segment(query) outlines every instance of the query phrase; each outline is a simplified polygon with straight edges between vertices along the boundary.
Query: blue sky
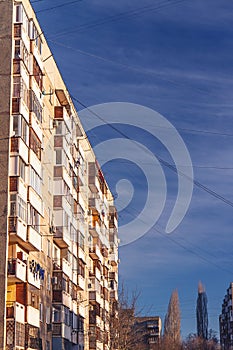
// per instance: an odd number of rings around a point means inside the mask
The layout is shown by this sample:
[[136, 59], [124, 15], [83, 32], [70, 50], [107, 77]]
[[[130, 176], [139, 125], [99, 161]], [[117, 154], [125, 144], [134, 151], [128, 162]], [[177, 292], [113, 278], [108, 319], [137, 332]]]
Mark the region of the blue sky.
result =
[[[108, 1], [104, 0], [84, 0], [66, 6], [44, 11], [40, 11], [65, 2], [52, 0], [41, 0], [33, 4], [41, 24], [65, 81], [72, 95], [88, 106], [112, 102], [127, 102], [139, 104], [159, 112], [178, 130], [186, 145], [192, 160], [195, 180], [233, 202], [232, 182], [233, 166], [232, 146], [233, 136], [232, 128], [233, 86], [232, 74], [233, 36], [232, 16], [233, 4], [226, 0], [145, 1], [131, 0]], [[140, 304], [144, 307], [145, 313], [160, 315], [163, 320], [172, 290], [178, 287], [182, 317], [182, 333], [184, 337], [190, 332], [196, 332], [195, 310], [199, 279], [205, 285], [208, 298], [209, 326], [218, 331], [218, 317], [225, 292], [233, 278], [232, 266], [233, 262], [232, 207], [222, 202], [195, 186], [189, 209], [184, 219], [177, 229], [170, 235], [165, 234], [165, 227], [177, 194], [177, 174], [163, 167], [167, 185], [167, 196], [164, 209], [156, 226], [145, 235], [135, 242], [120, 248], [120, 276], [131, 290], [136, 288], [141, 291]], [[133, 181], [133, 189], [128, 185], [128, 191], [123, 189], [123, 202], [128, 195], [134, 198], [125, 209], [120, 210], [120, 222], [128, 221], [139, 212], [147, 190], [145, 178], [136, 166], [127, 163], [127, 170], [124, 160], [120, 159], [119, 163], [109, 162], [104, 168], [107, 180], [116, 195], [117, 181], [122, 178]], [[169, 153], [159, 142], [154, 140], [157, 155], [172, 163]], [[95, 133], [90, 141], [95, 143]], [[77, 108], [81, 110], [81, 106], [77, 104]], [[120, 208], [120, 197], [118, 203]]]

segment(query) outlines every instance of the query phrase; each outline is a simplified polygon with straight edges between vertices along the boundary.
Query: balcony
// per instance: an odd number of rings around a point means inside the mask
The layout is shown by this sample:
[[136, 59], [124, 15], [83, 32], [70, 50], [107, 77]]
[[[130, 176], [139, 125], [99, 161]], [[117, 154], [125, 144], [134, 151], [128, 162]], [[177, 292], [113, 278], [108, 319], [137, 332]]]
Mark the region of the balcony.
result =
[[29, 305], [27, 307], [27, 322], [28, 324], [38, 328], [40, 327], [40, 317], [39, 317], [40, 315], [39, 310]]
[[69, 339], [67, 340], [71, 341], [71, 327], [68, 326], [63, 323], [56, 323], [52, 325], [52, 330], [53, 336], [58, 336], [62, 338]]
[[98, 245], [96, 245], [90, 248], [89, 249], [89, 253], [90, 257], [94, 260], [98, 260], [102, 261], [103, 259], [103, 257], [100, 249]]
[[11, 302], [13, 303], [7, 302], [6, 309], [6, 318], [9, 319], [14, 319], [16, 322], [23, 323], [25, 322], [25, 306], [17, 302]]
[[101, 302], [101, 298], [99, 293], [95, 291], [89, 291], [89, 300], [90, 304], [95, 305], [96, 303], [100, 304]]
[[118, 264], [118, 253], [116, 252], [111, 252], [109, 255], [109, 259], [111, 263], [112, 266], [117, 266]]
[[110, 291], [110, 300], [115, 301], [119, 300], [118, 299], [118, 295], [116, 290], [112, 291]]
[[99, 223], [96, 221], [92, 220], [92, 221], [89, 225], [89, 231], [93, 237], [99, 237], [101, 235], [101, 231]]
[[96, 195], [91, 197], [90, 197], [88, 201], [89, 207], [91, 209], [92, 213], [97, 215], [101, 213], [101, 205], [100, 200]]
[[62, 270], [71, 280], [72, 274], [72, 267], [71, 263], [70, 263], [65, 259], [63, 257], [62, 262]]
[[29, 122], [29, 111], [28, 107], [25, 103], [23, 99], [24, 98], [17, 97], [13, 97], [12, 100], [12, 114], [19, 114], [23, 115], [27, 122]]
[[37, 192], [31, 187], [29, 187], [29, 201], [31, 205], [35, 208], [36, 208], [39, 213], [39, 214], [43, 216], [43, 203], [41, 198]]
[[85, 305], [83, 304], [85, 303], [80, 303], [78, 307], [78, 312], [81, 317], [86, 318], [86, 309], [87, 309]]
[[10, 244], [18, 243], [19, 244], [25, 244], [27, 237], [27, 227], [26, 223], [21, 220], [20, 218], [16, 217], [10, 217], [9, 220], [9, 229], [8, 227], [9, 233], [9, 240]]
[[11, 137], [11, 150], [10, 148], [11, 153], [16, 153], [23, 159], [26, 164], [28, 164], [28, 157], [29, 153], [27, 145], [24, 142], [21, 138], [17, 137], [13, 137], [12, 139]]
[[54, 234], [53, 235], [54, 242], [58, 245], [59, 248], [64, 249], [62, 248], [67, 248], [70, 244], [70, 240], [65, 231], [63, 227], [61, 225], [60, 227], [56, 227], [56, 230]]
[[100, 184], [97, 175], [98, 177], [98, 172], [96, 164], [93, 162], [88, 164], [89, 173], [88, 180], [88, 184], [91, 191], [91, 192], [96, 193], [101, 192], [100, 188]]
[[71, 309], [72, 305], [72, 299], [71, 295], [66, 292], [62, 290], [53, 290], [53, 302], [55, 303], [59, 303], [66, 306], [70, 309]]
[[26, 269], [27, 267], [25, 263], [19, 259], [17, 258], [11, 258], [13, 259], [8, 259], [8, 284], [14, 284], [18, 282], [26, 282]]
[[17, 176], [11, 176], [10, 179], [10, 192], [17, 192], [20, 197], [26, 202], [27, 202], [27, 186], [24, 181], [23, 181], [21, 177]]

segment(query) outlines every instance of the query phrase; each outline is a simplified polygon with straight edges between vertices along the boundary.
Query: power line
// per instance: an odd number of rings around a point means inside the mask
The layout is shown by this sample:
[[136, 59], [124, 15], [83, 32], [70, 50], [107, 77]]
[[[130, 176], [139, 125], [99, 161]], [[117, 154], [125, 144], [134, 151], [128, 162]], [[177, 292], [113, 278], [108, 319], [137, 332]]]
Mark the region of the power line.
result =
[[112, 23], [118, 21], [122, 19], [133, 17], [140, 15], [142, 15], [147, 12], [159, 12], [155, 10], [158, 10], [176, 5], [190, 0], [181, 0], [169, 1], [165, 0], [164, 2], [160, 1], [155, 5], [147, 5], [134, 10], [130, 10], [116, 14], [101, 20], [95, 21], [91, 21], [80, 25], [74, 29], [70, 30], [67, 30], [53, 35], [57, 37], [73, 33], [77, 31], [80, 33], [88, 29], [91, 29], [101, 25], [106, 24]]
[[35, 10], [36, 14], [43, 12], [51, 11], [52, 10], [63, 7], [69, 5], [73, 4], [74, 3], [80, 2], [83, 0], [76, 0], [72, 1], [60, 4], [61, 5], [56, 5], [52, 7], [47, 8], [36, 11]]
[[[223, 196], [217, 193], [216, 191], [212, 190], [198, 181], [194, 179], [192, 179], [181, 171], [178, 171], [176, 167], [163, 159], [160, 156], [156, 155], [157, 158], [160, 162], [162, 164], [169, 169], [177, 174], [179, 174], [195, 184], [195, 186], [203, 190], [211, 195], [217, 199], [232, 207], [233, 207], [233, 202], [229, 200]], [[84, 104], [78, 99], [75, 97], [71, 95], [71, 98], [77, 102], [83, 107], [94, 115], [100, 120], [110, 127], [120, 135], [134, 143], [134, 144], [145, 152], [148, 152], [143, 147], [115, 126], [111, 124], [110, 124], [103, 118], [91, 109]]]

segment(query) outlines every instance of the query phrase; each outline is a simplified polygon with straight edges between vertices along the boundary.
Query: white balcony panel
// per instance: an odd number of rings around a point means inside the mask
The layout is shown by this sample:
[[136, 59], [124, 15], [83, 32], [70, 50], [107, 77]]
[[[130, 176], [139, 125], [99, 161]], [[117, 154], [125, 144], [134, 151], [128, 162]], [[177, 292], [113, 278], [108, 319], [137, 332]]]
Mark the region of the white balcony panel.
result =
[[72, 179], [69, 175], [65, 168], [63, 166], [63, 178], [64, 180], [70, 189], [72, 186]]
[[21, 37], [23, 41], [28, 52], [30, 52], [30, 40], [25, 30], [23, 25], [21, 25]]
[[87, 202], [85, 200], [83, 195], [81, 194], [83, 193], [79, 193], [78, 198], [78, 202], [80, 206], [81, 206], [84, 211], [85, 211], [85, 210], [87, 206]]
[[100, 282], [101, 278], [101, 274], [99, 269], [97, 267], [95, 270], [95, 275], [96, 277]]
[[38, 328], [40, 327], [39, 310], [38, 310], [31, 306], [27, 306], [27, 323], [33, 326]]
[[40, 289], [40, 280], [38, 272], [36, 275], [35, 273], [30, 271], [30, 268], [28, 263], [28, 273], [27, 277], [28, 283], [29, 283], [39, 289]]
[[78, 275], [77, 271], [75, 271], [73, 270], [72, 274], [72, 278], [71, 279], [73, 283], [77, 285], [78, 281]]
[[64, 324], [62, 324], [62, 336], [66, 339], [70, 341], [71, 341], [71, 328], [68, 326]]
[[29, 226], [28, 229], [28, 243], [30, 243], [35, 249], [32, 248], [31, 250], [41, 251], [42, 247], [42, 238], [40, 233], [36, 231], [33, 227]]
[[81, 317], [86, 318], [86, 314], [85, 309], [86, 311], [87, 307], [85, 307], [84, 303], [80, 303], [78, 307], [79, 312], [78, 310], [78, 312]]
[[28, 164], [28, 148], [27, 146], [22, 139], [19, 138], [18, 141], [19, 142], [18, 146], [19, 150], [18, 153], [22, 159], [23, 159], [26, 164]]
[[70, 264], [67, 260], [63, 259], [62, 260], [62, 269], [65, 274], [71, 279], [72, 275], [72, 267], [71, 262]]
[[85, 290], [85, 278], [83, 276], [79, 275], [78, 276], [78, 288], [82, 290]]
[[85, 253], [82, 248], [78, 247], [78, 256], [84, 263], [86, 260]]
[[36, 81], [34, 76], [32, 74], [31, 79], [31, 88], [34, 92], [39, 102], [41, 102], [41, 92], [39, 87]]
[[78, 229], [85, 237], [86, 229], [86, 224], [80, 221], [78, 221]]
[[22, 98], [20, 100], [20, 104], [19, 109], [20, 115], [21, 113], [29, 124], [29, 110], [27, 106], [23, 100]]
[[17, 259], [9, 259], [8, 262], [8, 282], [15, 282], [13, 283], [22, 282], [26, 282], [26, 271], [27, 267], [25, 263], [21, 260], [16, 258]]
[[118, 262], [118, 253], [117, 252], [113, 252], [109, 254], [109, 260], [110, 260], [112, 265], [119, 263]]
[[27, 202], [27, 186], [21, 178], [19, 176], [18, 181], [18, 193], [22, 199], [26, 202]]
[[34, 113], [32, 111], [31, 116], [31, 125], [34, 131], [41, 142], [42, 142], [42, 130], [41, 125]]
[[72, 299], [70, 295], [64, 291], [62, 293], [62, 301], [63, 305], [67, 306], [70, 310], [71, 309], [72, 303]]
[[42, 60], [41, 55], [37, 47], [35, 42], [33, 41], [31, 41], [31, 45], [33, 46], [31, 46], [34, 57], [35, 57], [38, 64], [41, 70], [42, 72], [43, 70], [43, 64]]
[[30, 150], [29, 154], [29, 158], [31, 166], [32, 166], [39, 176], [41, 176], [41, 162], [37, 157], [35, 153], [31, 150]]
[[25, 242], [27, 239], [27, 226], [22, 220], [18, 218], [14, 218], [15, 222], [15, 232], [11, 232], [10, 230], [10, 241], [13, 242], [21, 242], [21, 241]]
[[14, 308], [15, 320], [16, 322], [23, 323], [25, 322], [25, 306], [17, 302], [14, 303]]
[[35, 191], [32, 187], [29, 187], [29, 201], [34, 208], [36, 208], [36, 209], [39, 213], [39, 214], [43, 216], [43, 203], [41, 198]]
[[72, 306], [71, 304], [72, 310], [76, 315], [78, 312], [77, 313], [78, 309], [78, 305], [76, 300], [72, 300]]

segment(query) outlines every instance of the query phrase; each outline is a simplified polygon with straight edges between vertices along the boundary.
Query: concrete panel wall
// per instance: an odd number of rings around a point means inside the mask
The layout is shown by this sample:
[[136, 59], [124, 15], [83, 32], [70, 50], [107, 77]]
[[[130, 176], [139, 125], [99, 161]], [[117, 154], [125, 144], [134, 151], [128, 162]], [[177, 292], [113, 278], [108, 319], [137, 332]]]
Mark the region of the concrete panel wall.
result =
[[5, 349], [5, 313], [6, 291], [6, 280], [7, 272], [6, 268], [7, 252], [8, 238], [7, 240], [8, 232], [7, 216], [8, 212], [8, 173], [9, 151], [10, 117], [10, 107], [11, 85], [11, 69], [12, 47], [12, 24], [13, 0], [6, 0], [4, 1], [0, 1], [0, 287], [0, 350]]

